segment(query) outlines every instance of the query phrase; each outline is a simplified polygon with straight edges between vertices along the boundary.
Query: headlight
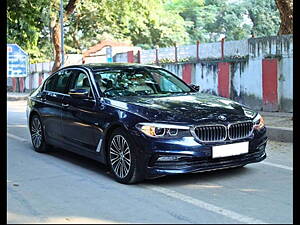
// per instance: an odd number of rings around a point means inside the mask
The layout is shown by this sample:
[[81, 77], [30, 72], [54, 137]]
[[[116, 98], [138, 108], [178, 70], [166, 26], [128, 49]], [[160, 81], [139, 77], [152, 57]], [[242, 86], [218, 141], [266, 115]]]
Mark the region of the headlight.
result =
[[250, 109], [246, 107], [242, 107], [244, 111], [244, 113], [247, 117], [252, 118], [256, 115], [256, 112], [255, 111]]
[[255, 117], [253, 121], [254, 123], [254, 129], [258, 130], [262, 129], [265, 125], [263, 117], [259, 114], [258, 113], [256, 117]]
[[175, 137], [179, 138], [177, 137], [191, 136], [190, 132], [189, 131], [190, 128], [187, 126], [174, 125], [170, 124], [154, 123], [138, 123], [136, 126], [136, 128], [148, 136], [153, 137], [159, 138], [160, 137], [168, 137], [170, 138]]

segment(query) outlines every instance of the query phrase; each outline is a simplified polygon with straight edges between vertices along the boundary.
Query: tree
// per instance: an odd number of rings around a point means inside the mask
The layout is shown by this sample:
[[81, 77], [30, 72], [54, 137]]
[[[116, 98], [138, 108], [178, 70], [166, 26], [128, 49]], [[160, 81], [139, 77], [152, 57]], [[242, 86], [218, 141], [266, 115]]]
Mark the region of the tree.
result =
[[179, 13], [180, 17], [181, 15], [187, 23], [186, 28], [190, 38], [190, 43], [194, 43], [198, 40], [205, 42], [214, 42], [220, 40], [221, 35], [226, 35], [227, 40], [235, 40], [245, 38], [249, 32], [249, 25], [245, 23], [243, 17], [246, 11], [239, 3], [228, 3], [228, 1], [220, 0], [212, 0], [214, 1], [206, 0], [207, 1], [199, 0], [171, 0], [166, 3], [166, 8], [171, 11]]
[[67, 30], [66, 35], [66, 43], [73, 51], [85, 49], [97, 43], [107, 37], [120, 40], [129, 40], [135, 45], [154, 48], [157, 44], [162, 47], [173, 45], [174, 42], [183, 43], [188, 39], [188, 35], [185, 30], [184, 21], [179, 15], [174, 15], [166, 11], [163, 7], [162, 2], [155, 0], [144, 1], [142, 0], [125, 0], [121, 1], [111, 0], [86, 0], [78, 5], [66, 25]]
[[256, 36], [263, 36], [276, 35], [280, 23], [279, 14], [275, 4], [274, 0], [241, 0], [237, 1], [221, 0], [170, 0], [165, 3], [165, 7], [170, 11], [179, 13], [180, 16], [182, 16], [186, 23], [186, 29], [189, 34], [190, 42], [195, 43], [196, 39], [205, 42], [212, 42], [219, 41], [221, 36], [226, 36], [226, 40], [238, 40], [248, 38], [253, 34]]
[[188, 43], [194, 42], [199, 39], [203, 40], [203, 36], [204, 36], [206, 32], [204, 29], [202, 21], [200, 17], [201, 17], [201, 13], [200, 12], [204, 5], [204, 0], [170, 0], [165, 2], [165, 6], [166, 10], [167, 10], [173, 14], [177, 14], [184, 19], [185, 23], [184, 25], [186, 30], [189, 35], [189, 38]]
[[[164, 47], [168, 46], [194, 43], [198, 40], [202, 42], [211, 42], [220, 41], [220, 37], [225, 35], [227, 40], [236, 40], [248, 38], [253, 33], [257, 36], [275, 35], [280, 27], [279, 34], [292, 33], [292, 17], [293, 5], [291, 0], [274, 0], [258, 0], [169, 0], [64, 0], [64, 36], [66, 53], [80, 53], [104, 39], [129, 40], [133, 45], [145, 48]], [[36, 0], [33, 5], [30, 0], [8, 0], [7, 9], [7, 42], [12, 43], [17, 43], [30, 54], [30, 63], [54, 60], [53, 72], [61, 66], [61, 48], [59, 14], [59, 8], [60, 0]], [[280, 26], [280, 16], [283, 20]]]
[[27, 0], [7, 0], [7, 43], [16, 43], [27, 52], [30, 56], [30, 62], [32, 63], [42, 61], [50, 57], [52, 51], [48, 52], [51, 48], [49, 32], [49, 19], [47, 7], [48, 1], [46, 0], [36, 0], [34, 4]]
[[280, 17], [281, 21], [280, 28], [278, 32], [278, 34], [292, 34], [293, 32], [293, 1], [291, 0], [274, 0], [276, 1], [276, 5], [280, 13]]
[[250, 20], [252, 24], [251, 33], [256, 36], [265, 36], [276, 35], [277, 32], [279, 27], [280, 22], [279, 13], [275, 4], [274, 0], [262, 0], [264, 1], [256, 0], [243, 0], [245, 1], [241, 4], [247, 9], [246, 14], [247, 16]]
[[[51, 24], [52, 40], [54, 48], [54, 64], [52, 69], [52, 73], [53, 72], [59, 69], [61, 65], [61, 29], [58, 11], [59, 13], [59, 7], [60, 1], [58, 0], [51, 0]], [[79, 0], [69, 0], [69, 1], [64, 10], [63, 21], [65, 22], [73, 11], [75, 10], [76, 4]]]

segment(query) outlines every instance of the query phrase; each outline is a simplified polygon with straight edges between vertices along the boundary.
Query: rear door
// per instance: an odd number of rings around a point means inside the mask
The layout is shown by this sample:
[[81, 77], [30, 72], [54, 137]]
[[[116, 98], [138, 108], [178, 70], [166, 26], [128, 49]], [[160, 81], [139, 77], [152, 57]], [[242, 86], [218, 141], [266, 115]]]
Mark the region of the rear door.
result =
[[98, 129], [97, 120], [97, 106], [96, 102], [91, 85], [90, 79], [85, 71], [73, 69], [73, 76], [68, 89], [87, 89], [90, 93], [90, 99], [82, 99], [74, 98], [69, 95], [65, 95], [62, 103], [63, 107], [62, 112], [62, 136], [64, 140], [65, 144], [74, 148], [78, 150], [83, 150], [87, 152], [95, 152], [97, 147], [97, 142], [95, 138], [95, 135]]
[[44, 90], [41, 94], [41, 100], [43, 103], [43, 107], [41, 107], [40, 111], [42, 115], [42, 119], [44, 127], [46, 138], [50, 141], [61, 141], [62, 137], [61, 136], [61, 123], [62, 101], [63, 97], [65, 94], [66, 88], [69, 81], [70, 75], [67, 70], [63, 70], [53, 75], [45, 84]]

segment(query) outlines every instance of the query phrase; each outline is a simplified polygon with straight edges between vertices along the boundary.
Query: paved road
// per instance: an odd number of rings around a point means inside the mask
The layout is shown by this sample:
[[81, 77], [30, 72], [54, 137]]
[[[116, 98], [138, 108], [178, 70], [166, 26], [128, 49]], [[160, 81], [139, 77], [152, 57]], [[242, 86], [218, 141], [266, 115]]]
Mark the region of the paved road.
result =
[[22, 101], [8, 102], [7, 141], [7, 223], [155, 223], [292, 223], [293, 194], [292, 143], [270, 142], [267, 149], [268, 157], [264, 162], [248, 165], [244, 168], [186, 175], [171, 176], [148, 181], [137, 185], [123, 185], [114, 181], [106, 168], [95, 161], [58, 149], [48, 154], [38, 154], [32, 149], [26, 124], [25, 109], [26, 103]]

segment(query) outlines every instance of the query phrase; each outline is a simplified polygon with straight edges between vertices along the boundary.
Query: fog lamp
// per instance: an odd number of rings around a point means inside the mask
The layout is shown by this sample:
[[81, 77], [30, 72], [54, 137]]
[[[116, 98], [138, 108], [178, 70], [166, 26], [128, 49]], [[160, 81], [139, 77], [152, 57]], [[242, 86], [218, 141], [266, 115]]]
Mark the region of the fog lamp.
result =
[[159, 161], [177, 161], [182, 157], [180, 156], [163, 156], [161, 157], [160, 157], [156, 160]]

